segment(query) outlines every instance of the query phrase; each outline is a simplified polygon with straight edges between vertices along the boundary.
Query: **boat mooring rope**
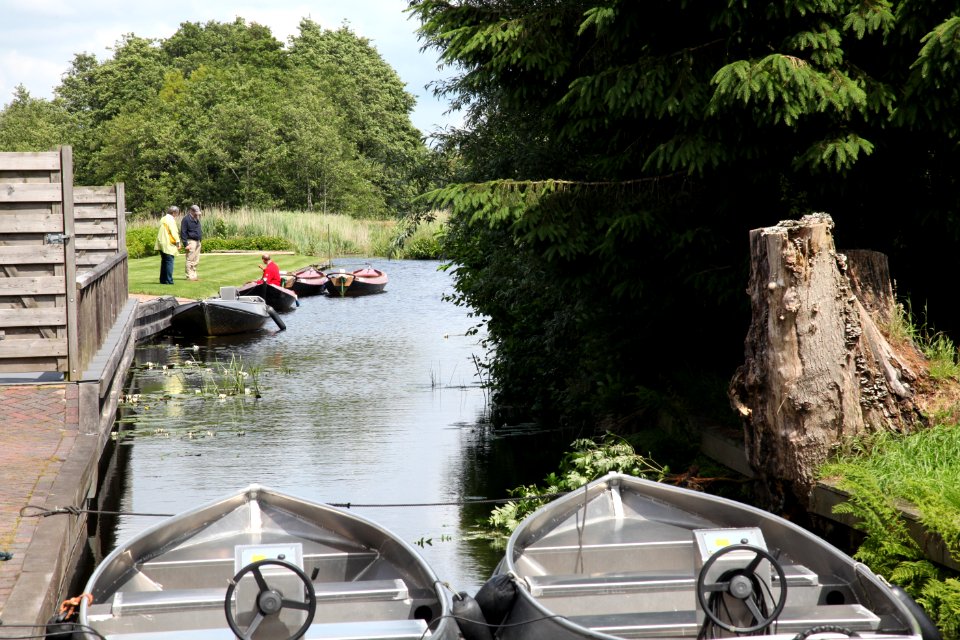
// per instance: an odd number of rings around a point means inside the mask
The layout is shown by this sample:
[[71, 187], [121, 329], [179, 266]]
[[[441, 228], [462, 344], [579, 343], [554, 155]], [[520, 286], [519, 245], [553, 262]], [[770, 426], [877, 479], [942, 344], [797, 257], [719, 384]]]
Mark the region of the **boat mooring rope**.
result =
[[[442, 502], [402, 503], [368, 503], [334, 502], [325, 503], [330, 506], [347, 509], [354, 508], [403, 508], [453, 506], [464, 506], [476, 504], [502, 504], [532, 500], [540, 500], [553, 499], [567, 494], [567, 492], [562, 492], [535, 496], [523, 496], [508, 498], [487, 499], [481, 498]], [[170, 513], [154, 513], [85, 509], [74, 506], [56, 507], [50, 509], [37, 505], [27, 505], [20, 509], [20, 517], [46, 517], [54, 515], [67, 514], [78, 516], [82, 514], [112, 515], [121, 516], [167, 517], [177, 515]]]

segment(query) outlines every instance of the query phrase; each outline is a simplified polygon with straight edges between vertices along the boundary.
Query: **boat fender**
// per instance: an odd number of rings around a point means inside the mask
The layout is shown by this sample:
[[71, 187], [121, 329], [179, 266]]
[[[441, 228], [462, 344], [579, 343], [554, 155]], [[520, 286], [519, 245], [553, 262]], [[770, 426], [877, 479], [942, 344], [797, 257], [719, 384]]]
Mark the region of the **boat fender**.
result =
[[917, 622], [921, 632], [921, 638], [924, 640], [943, 640], [940, 631], [923, 608], [901, 587], [896, 585], [890, 585], [890, 588], [895, 597], [903, 603]]
[[516, 595], [516, 585], [512, 577], [508, 574], [498, 574], [490, 578], [477, 593], [476, 600], [486, 621], [495, 626], [499, 627], [506, 618], [512, 608]]
[[268, 306], [267, 309], [270, 316], [281, 331], [286, 330], [286, 325], [279, 316], [279, 315], [273, 308]]
[[493, 640], [492, 632], [476, 600], [465, 592], [460, 592], [454, 599], [452, 606], [452, 613], [457, 623], [464, 640]]
[[44, 638], [52, 640], [84, 640], [85, 636], [77, 622], [78, 616], [78, 609], [81, 599], [86, 599], [88, 606], [93, 602], [92, 594], [84, 594], [63, 601], [58, 612], [49, 618], [46, 624]]

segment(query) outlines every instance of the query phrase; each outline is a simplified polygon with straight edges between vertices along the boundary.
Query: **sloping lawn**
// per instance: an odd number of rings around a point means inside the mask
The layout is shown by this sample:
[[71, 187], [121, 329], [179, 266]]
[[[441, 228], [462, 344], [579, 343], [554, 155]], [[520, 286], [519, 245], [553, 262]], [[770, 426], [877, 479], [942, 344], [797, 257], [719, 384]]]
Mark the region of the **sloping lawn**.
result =
[[[240, 254], [202, 254], [197, 270], [200, 281], [192, 282], [184, 279], [185, 259], [183, 252], [175, 257], [174, 285], [159, 285], [160, 256], [129, 260], [128, 287], [129, 293], [172, 296], [199, 299], [218, 295], [220, 286], [238, 286], [260, 277], [262, 272], [257, 266], [262, 264], [260, 252]], [[272, 257], [282, 271], [292, 271], [311, 264], [323, 264], [323, 260], [313, 256], [281, 254], [273, 253]]]

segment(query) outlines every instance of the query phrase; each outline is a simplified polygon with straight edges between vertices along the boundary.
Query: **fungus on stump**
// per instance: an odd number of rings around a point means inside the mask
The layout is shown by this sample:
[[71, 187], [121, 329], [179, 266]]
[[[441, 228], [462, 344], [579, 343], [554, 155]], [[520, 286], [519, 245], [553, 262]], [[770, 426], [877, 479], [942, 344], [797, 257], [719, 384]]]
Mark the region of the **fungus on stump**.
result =
[[[735, 373], [728, 390], [731, 403], [743, 421], [747, 456], [767, 494], [759, 496], [769, 508], [782, 509], [796, 501], [806, 508], [818, 466], [827, 459], [833, 445], [850, 435], [885, 429], [902, 431], [920, 419], [911, 387], [918, 374], [896, 355], [853, 290], [845, 256], [836, 252], [832, 235], [833, 221], [828, 214], [814, 214], [750, 232], [751, 272], [748, 287], [753, 316], [745, 342], [745, 361]], [[857, 278], [857, 292], [871, 291], [870, 307], [893, 305], [892, 291], [885, 297], [890, 284], [875, 283], [877, 267], [859, 270], [871, 284], [865, 288]], [[885, 266], [871, 251], [860, 255]], [[890, 308], [876, 314], [889, 317]]]

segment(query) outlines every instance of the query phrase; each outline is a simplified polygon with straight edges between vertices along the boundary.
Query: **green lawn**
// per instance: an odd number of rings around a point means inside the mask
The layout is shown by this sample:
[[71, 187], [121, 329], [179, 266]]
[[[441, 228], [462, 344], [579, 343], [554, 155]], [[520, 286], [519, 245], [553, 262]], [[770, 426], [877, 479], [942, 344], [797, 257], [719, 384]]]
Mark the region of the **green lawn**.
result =
[[[218, 295], [220, 286], [238, 286], [260, 277], [262, 272], [257, 266], [262, 264], [259, 252], [245, 254], [202, 254], [198, 267], [199, 281], [193, 282], [186, 280], [184, 275], [185, 259], [183, 252], [176, 256], [174, 271], [174, 285], [159, 285], [160, 256], [129, 260], [128, 292], [155, 295], [171, 295], [179, 297], [198, 299]], [[311, 264], [323, 264], [323, 259], [311, 256], [297, 255], [271, 254], [281, 271], [292, 271]]]

